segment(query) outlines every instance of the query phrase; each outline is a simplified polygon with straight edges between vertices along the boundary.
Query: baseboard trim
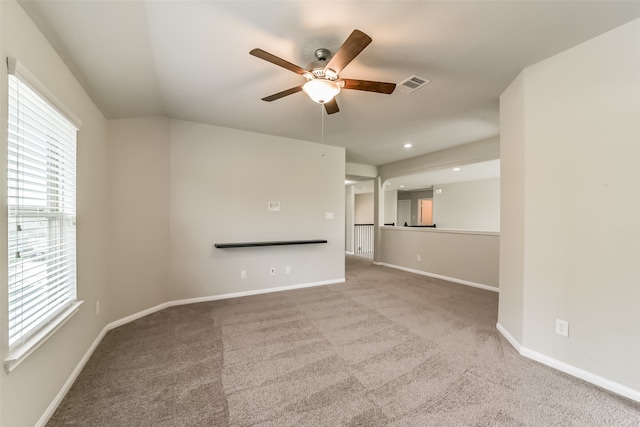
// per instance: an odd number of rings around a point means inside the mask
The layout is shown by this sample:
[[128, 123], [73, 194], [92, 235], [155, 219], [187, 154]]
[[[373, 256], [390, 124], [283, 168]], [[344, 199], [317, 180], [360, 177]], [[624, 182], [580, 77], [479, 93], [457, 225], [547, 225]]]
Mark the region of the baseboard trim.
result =
[[640, 391], [592, 373], [541, 353], [535, 351], [523, 346], [499, 323], [496, 324], [497, 329], [518, 352], [520, 355], [580, 379], [614, 393], [635, 401], [640, 403]]
[[521, 353], [522, 345], [502, 326], [499, 322], [495, 325], [498, 330], [511, 345], [515, 348], [518, 353]]
[[197, 303], [242, 297], [270, 293], [279, 292], [298, 289], [342, 283], [346, 282], [345, 278], [331, 280], [294, 285], [290, 285], [272, 288], [263, 289], [231, 293], [211, 296], [177, 300], [172, 301], [168, 303], [171, 306], [183, 305]]
[[91, 356], [101, 341], [109, 330], [109, 326], [108, 325], [103, 328], [74, 369], [68, 379], [35, 425], [35, 427], [44, 427], [47, 423], [58, 407], [70, 389]]
[[108, 330], [110, 330], [159, 311], [169, 307], [183, 305], [235, 298], [291, 290], [341, 283], [345, 283], [345, 278], [341, 278], [332, 280], [277, 287], [224, 294], [209, 296], [169, 301], [141, 311], [107, 324]]
[[448, 281], [468, 286], [482, 289], [495, 292], [499, 292], [499, 288], [492, 286], [479, 283], [456, 278], [437, 274], [423, 271], [393, 264], [386, 263], [382, 262], [375, 262], [374, 260], [374, 264], [377, 265], [388, 267], [405, 271], [421, 275]]
[[607, 390], [635, 401], [640, 402], [640, 391], [631, 388], [621, 384], [566, 363], [522, 346], [520, 354], [528, 358], [561, 371]]
[[343, 278], [330, 280], [278, 287], [203, 297], [169, 301], [141, 311], [112, 322], [108, 323], [102, 330], [76, 366], [67, 380], [54, 399], [42, 415], [34, 427], [44, 427], [56, 410], [66, 395], [95, 350], [106, 334], [111, 330], [169, 307], [211, 301], [236, 298], [241, 297], [276, 292], [342, 283], [347, 280]]
[[169, 307], [173, 305], [172, 302], [166, 302], [155, 306], [141, 311], [125, 317], [112, 322], [107, 325], [108, 330], [110, 330], [131, 322], [164, 309]]

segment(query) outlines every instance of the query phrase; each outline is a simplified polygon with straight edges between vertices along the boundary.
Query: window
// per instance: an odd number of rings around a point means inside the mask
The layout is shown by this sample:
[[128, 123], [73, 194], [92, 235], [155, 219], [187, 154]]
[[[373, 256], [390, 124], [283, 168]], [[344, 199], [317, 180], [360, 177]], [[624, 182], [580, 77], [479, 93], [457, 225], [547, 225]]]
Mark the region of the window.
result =
[[8, 320], [8, 356], [4, 364], [10, 370], [59, 327], [79, 306], [76, 291], [76, 140], [77, 126], [51, 102], [51, 97], [39, 90], [41, 85], [14, 61], [9, 59], [8, 96], [7, 192], [8, 216]]

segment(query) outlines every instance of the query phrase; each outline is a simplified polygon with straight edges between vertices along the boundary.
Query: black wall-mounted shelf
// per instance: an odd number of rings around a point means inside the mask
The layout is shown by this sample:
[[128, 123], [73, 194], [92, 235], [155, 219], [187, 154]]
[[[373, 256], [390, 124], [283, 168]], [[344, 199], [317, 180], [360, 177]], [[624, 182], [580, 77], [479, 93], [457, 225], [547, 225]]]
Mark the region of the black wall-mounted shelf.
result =
[[323, 244], [329, 242], [326, 240], [321, 240], [317, 239], [315, 240], [301, 240], [279, 241], [248, 242], [234, 243], [218, 243], [214, 244], [215, 248], [223, 249], [228, 248], [260, 247], [269, 246], [279, 246], [294, 245], [317, 244]]

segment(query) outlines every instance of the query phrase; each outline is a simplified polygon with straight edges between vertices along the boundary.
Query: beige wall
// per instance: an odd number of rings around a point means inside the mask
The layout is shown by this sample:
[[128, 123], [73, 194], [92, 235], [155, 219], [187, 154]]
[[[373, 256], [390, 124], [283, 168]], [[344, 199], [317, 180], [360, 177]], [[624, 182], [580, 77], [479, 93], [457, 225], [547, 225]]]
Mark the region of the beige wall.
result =
[[[520, 344], [531, 351], [636, 391], [635, 397], [640, 399], [640, 348], [638, 337], [640, 326], [640, 268], [640, 200], [635, 196], [640, 178], [640, 125], [640, 19], [526, 69], [502, 98], [503, 109], [514, 107], [502, 115], [504, 157], [503, 180], [514, 184], [505, 189], [503, 213], [508, 211], [521, 218], [507, 222], [502, 230], [504, 246], [517, 248], [514, 254], [502, 257], [503, 262], [514, 261], [513, 269], [505, 266], [500, 288], [512, 290], [506, 298], [500, 300], [500, 324], [515, 337], [520, 335]], [[569, 321], [569, 339], [554, 334], [554, 319]], [[515, 301], [516, 310], [520, 294], [523, 298], [521, 315], [522, 333], [514, 309], [502, 307]], [[516, 195], [524, 192], [524, 201]]]
[[363, 193], [361, 194], [355, 194], [355, 224], [373, 224], [374, 220], [374, 193]]
[[[411, 229], [395, 230], [388, 227], [379, 231], [374, 256], [374, 261], [449, 278], [470, 284], [477, 284], [494, 289], [498, 288], [499, 255], [499, 237], [497, 233], [447, 233], [425, 229]], [[499, 148], [500, 142], [498, 138], [491, 138], [472, 143], [377, 167], [383, 183], [392, 178], [449, 166], [466, 164], [499, 158]], [[417, 224], [417, 194], [409, 191], [410, 197], [403, 193], [398, 198], [412, 197], [412, 225]], [[434, 222], [440, 227], [436, 214], [436, 202], [434, 199]], [[494, 196], [493, 213], [498, 217], [499, 213]], [[417, 261], [417, 254], [422, 256], [422, 261]], [[424, 194], [432, 197], [432, 191]], [[494, 194], [499, 193], [499, 189], [495, 188]], [[469, 219], [473, 216], [467, 212]]]
[[350, 253], [354, 253], [354, 235], [355, 213], [355, 189], [354, 185], [345, 186], [345, 252]]
[[491, 231], [500, 232], [500, 177], [480, 180], [437, 185], [434, 187], [442, 192], [434, 191], [433, 198], [433, 221], [438, 228]]
[[142, 118], [109, 121], [109, 207], [111, 248], [109, 260], [110, 282], [109, 321], [116, 320], [167, 301], [167, 289], [169, 283], [169, 156], [170, 120], [165, 118]]
[[493, 233], [454, 232], [433, 229], [415, 229], [400, 227], [382, 227], [382, 246], [380, 262], [387, 264], [443, 277], [469, 284], [480, 285], [494, 289], [498, 288], [499, 234]]
[[[421, 199], [433, 199], [433, 190], [424, 190], [420, 191], [398, 191], [398, 200], [411, 200], [411, 212], [410, 210], [411, 219], [408, 223], [408, 225], [419, 225], [419, 204]], [[404, 223], [397, 225], [403, 226]]]
[[[207, 297], [286, 286], [344, 280], [344, 217], [345, 207], [344, 184], [344, 149], [190, 122], [160, 118], [114, 120], [109, 124], [110, 152], [111, 237], [113, 242], [110, 260], [112, 274], [111, 293], [114, 307], [111, 320], [116, 320], [168, 301]], [[329, 244], [272, 248], [214, 249], [214, 243], [305, 239], [327, 239]], [[268, 201], [278, 201], [282, 206], [280, 212], [268, 212]], [[306, 174], [314, 176], [313, 180], [299, 179]], [[269, 275], [270, 267], [276, 267], [276, 276]], [[334, 219], [325, 219], [328, 212], [333, 213]], [[247, 277], [242, 280], [240, 272], [247, 271]], [[290, 266], [291, 272], [285, 274], [286, 266]]]
[[384, 192], [384, 224], [397, 223], [397, 206], [398, 194], [397, 190], [390, 190]]
[[437, 151], [423, 155], [378, 166], [378, 173], [384, 183], [391, 178], [410, 175], [431, 170], [434, 170], [491, 160], [500, 158], [500, 141], [498, 136], [446, 149]]
[[523, 308], [524, 289], [523, 285], [524, 263], [525, 180], [524, 155], [524, 78], [521, 73], [500, 97], [501, 137], [502, 141], [501, 148], [501, 200], [500, 222], [501, 231], [500, 246], [500, 290], [499, 321], [501, 325], [508, 328], [510, 334], [520, 343], [522, 342]]
[[[101, 315], [95, 314], [95, 302], [100, 299], [104, 305], [108, 299], [108, 208], [107, 122], [47, 41], [40, 33], [18, 4], [12, 1], [1, 1], [0, 6], [0, 57], [14, 56], [26, 67], [70, 110], [83, 122], [78, 135], [77, 205], [78, 295], [84, 302], [79, 311], [63, 327], [9, 374], [0, 369], [0, 425], [14, 427], [33, 426], [38, 422], [106, 323], [108, 307], [103, 308]], [[6, 135], [7, 76], [6, 65], [0, 68], [0, 108], [2, 112], [2, 135], [0, 139], [1, 181], [6, 182]], [[4, 184], [0, 190], [0, 222], [6, 224], [6, 190]], [[6, 245], [0, 245], [0, 271], [7, 271]], [[6, 293], [7, 279], [3, 273], [0, 277], [0, 289]], [[6, 242], [6, 227], [0, 227], [0, 239]], [[6, 314], [6, 300], [2, 298], [1, 312]], [[0, 342], [0, 347], [4, 345], [4, 337]], [[1, 348], [3, 355], [7, 349]]]
[[[355, 194], [355, 224], [374, 224], [374, 193]], [[396, 221], [397, 207], [397, 190], [384, 191], [384, 223], [393, 223]]]
[[[345, 225], [345, 150], [341, 148], [188, 122], [171, 120], [170, 187], [170, 258], [171, 282], [168, 295], [169, 300], [194, 298], [294, 285], [344, 280]], [[214, 249], [214, 243], [305, 239], [327, 239], [329, 244], [235, 249]], [[268, 201], [280, 202], [280, 212], [268, 212]], [[270, 267], [276, 267], [276, 276], [269, 276]], [[242, 270], [248, 273], [244, 280], [239, 276]], [[291, 267], [291, 273], [285, 274], [286, 265]], [[333, 219], [326, 219], [327, 212], [333, 214]]]

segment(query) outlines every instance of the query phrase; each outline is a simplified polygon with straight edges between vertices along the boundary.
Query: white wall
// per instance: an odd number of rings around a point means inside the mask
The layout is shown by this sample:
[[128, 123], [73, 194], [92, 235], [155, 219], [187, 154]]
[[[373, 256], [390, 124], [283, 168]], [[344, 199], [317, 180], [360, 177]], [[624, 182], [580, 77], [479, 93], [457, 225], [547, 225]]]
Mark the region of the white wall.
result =
[[433, 221], [439, 228], [469, 230], [500, 231], [500, 178], [495, 178], [481, 180], [438, 185], [434, 187], [442, 192], [433, 191]]
[[[500, 324], [530, 350], [635, 391], [635, 398], [640, 399], [640, 348], [638, 334], [640, 327], [640, 267], [640, 200], [637, 196], [640, 171], [640, 19], [526, 69], [502, 97], [503, 153], [503, 180], [512, 183], [503, 187], [503, 212], [521, 216], [516, 222], [508, 219], [502, 233], [504, 247], [523, 247], [510, 255], [504, 254], [502, 262], [514, 261], [514, 269], [501, 278], [500, 289], [509, 289], [508, 297], [500, 300]], [[554, 334], [554, 322], [556, 318], [569, 321], [569, 339]], [[522, 295], [521, 327], [512, 310], [502, 308]]]
[[[345, 149], [313, 143], [176, 120], [172, 120], [170, 141], [170, 255], [171, 283], [168, 296], [170, 300], [193, 298], [286, 286], [344, 280], [345, 224]], [[290, 240], [327, 239], [329, 244], [229, 249], [215, 249], [214, 243]], [[268, 201], [280, 202], [280, 212], [268, 212]], [[269, 276], [269, 267], [276, 267], [276, 276]], [[240, 279], [240, 270], [246, 270], [248, 278]], [[285, 266], [291, 266], [291, 274], [285, 274]], [[333, 219], [326, 219], [326, 213], [333, 213]]]
[[[36, 424], [63, 386], [76, 366], [106, 323], [108, 315], [108, 271], [107, 267], [108, 249], [108, 208], [107, 122], [47, 41], [15, 1], [1, 1], [0, 6], [0, 58], [14, 57], [24, 64], [58, 99], [83, 122], [77, 141], [77, 203], [78, 297], [85, 301], [78, 312], [57, 332], [9, 374], [0, 369], [0, 425], [14, 427], [32, 426]], [[0, 181], [6, 182], [6, 156], [7, 72], [4, 64], [0, 69], [0, 102], [2, 134], [0, 138]], [[0, 191], [0, 223], [6, 224], [6, 188], [2, 184]], [[0, 245], [0, 271], [7, 272], [6, 245]], [[7, 283], [6, 274], [0, 274], [0, 288], [5, 294]], [[103, 311], [98, 317], [95, 313], [96, 300], [103, 301]], [[6, 227], [0, 227], [0, 240], [6, 241]], [[2, 298], [1, 312], [6, 313], [6, 300]], [[3, 355], [7, 351], [2, 338], [0, 346]]]

